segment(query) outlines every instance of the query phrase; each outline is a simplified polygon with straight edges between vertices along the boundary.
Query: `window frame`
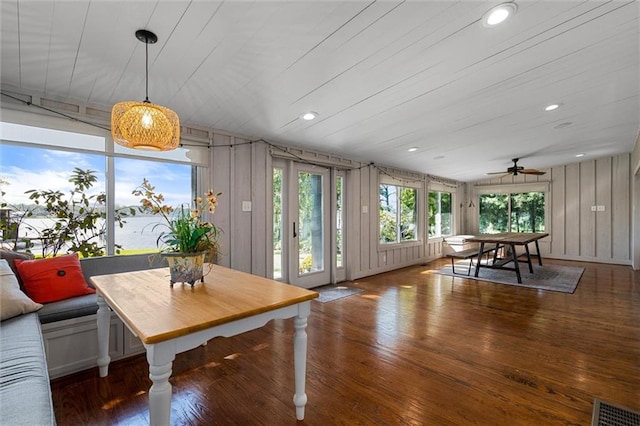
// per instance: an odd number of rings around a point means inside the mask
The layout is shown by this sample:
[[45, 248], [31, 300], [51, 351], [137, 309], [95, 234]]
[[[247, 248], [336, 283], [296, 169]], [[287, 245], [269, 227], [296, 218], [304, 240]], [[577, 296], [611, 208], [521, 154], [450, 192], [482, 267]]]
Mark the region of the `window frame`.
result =
[[[131, 153], [121, 152], [116, 146], [109, 131], [95, 126], [62, 118], [48, 116], [2, 108], [0, 110], [3, 115], [0, 121], [0, 144], [19, 146], [38, 149], [46, 149], [102, 156], [104, 161], [105, 189], [106, 196], [107, 224], [105, 247], [106, 255], [115, 255], [115, 224], [113, 214], [115, 207], [115, 175], [114, 158], [127, 158], [152, 162], [180, 164], [191, 166], [191, 176], [192, 186], [190, 190], [191, 195], [203, 192], [204, 188], [210, 188], [210, 167], [211, 157], [208, 149], [205, 145], [191, 146], [167, 152], [143, 152], [131, 150]], [[99, 149], [97, 145], [90, 148], [75, 147], [67, 144], [58, 145], [54, 141], [40, 140], [20, 140], [14, 135], [19, 134], [9, 127], [3, 127], [5, 123], [9, 125], [27, 126], [42, 129], [46, 131], [60, 131], [104, 139], [104, 146]]]
[[476, 232], [479, 232], [480, 226], [480, 195], [487, 194], [510, 194], [534, 192], [540, 192], [544, 194], [544, 215], [545, 213], [544, 225], [545, 233], [551, 234], [551, 197], [551, 182], [537, 182], [535, 183], [509, 184], [505, 185], [486, 185], [474, 187], [474, 199], [478, 207], [475, 217], [476, 224], [475, 225]]
[[394, 249], [400, 247], [411, 247], [423, 244], [423, 237], [424, 222], [423, 218], [424, 212], [424, 208], [422, 200], [424, 191], [423, 188], [423, 181], [401, 179], [384, 174], [379, 176], [375, 194], [376, 206], [375, 219], [379, 224], [381, 220], [380, 215], [380, 185], [387, 185], [395, 186], [399, 188], [415, 189], [416, 193], [416, 200], [415, 223], [416, 227], [415, 234], [415, 239], [411, 240], [396, 240], [395, 242], [383, 243], [380, 237], [380, 226], [377, 227], [377, 243], [378, 251], [382, 251]]

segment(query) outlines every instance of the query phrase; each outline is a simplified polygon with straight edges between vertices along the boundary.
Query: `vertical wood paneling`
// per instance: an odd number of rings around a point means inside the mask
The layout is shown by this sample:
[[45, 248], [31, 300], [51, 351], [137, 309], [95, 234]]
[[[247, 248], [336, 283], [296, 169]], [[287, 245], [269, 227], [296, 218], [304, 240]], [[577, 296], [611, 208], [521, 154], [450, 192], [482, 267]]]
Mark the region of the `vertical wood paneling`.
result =
[[[369, 244], [365, 246], [369, 253], [369, 267], [375, 269], [381, 267], [378, 263], [377, 254], [379, 242], [379, 184], [378, 171], [370, 166], [368, 169], [368, 190], [369, 194], [368, 199], [368, 207], [369, 211], [368, 218], [370, 225], [368, 229], [369, 239]], [[387, 264], [390, 262], [389, 255], [387, 255]]]
[[[621, 262], [630, 262], [631, 229], [630, 208], [630, 156], [626, 154], [615, 157], [595, 160], [555, 167], [542, 177], [535, 177], [535, 181], [551, 181], [550, 209], [551, 245], [542, 249], [553, 257]], [[223, 147], [212, 149], [212, 172], [213, 188], [224, 193], [214, 219], [225, 231], [222, 238], [223, 255], [220, 260], [221, 264], [261, 275], [265, 274], [271, 261], [269, 249], [270, 236], [267, 210], [271, 205], [268, 182], [272, 177], [268, 161], [270, 157], [266, 145], [237, 145], [244, 140], [216, 134], [213, 140], [214, 146], [235, 144], [235, 148]], [[377, 171], [373, 166], [350, 171], [346, 176], [348, 192], [346, 237], [347, 245], [347, 278], [358, 278], [443, 256], [442, 242], [427, 240], [424, 245], [401, 246], [379, 251], [378, 239], [379, 223], [377, 219], [378, 199], [378, 182]], [[469, 208], [464, 194], [467, 189], [461, 187], [456, 192], [456, 204], [461, 212], [467, 213], [467, 221], [477, 227], [477, 205]], [[507, 178], [506, 183], [531, 183], [531, 176]], [[456, 233], [470, 233], [469, 228], [463, 226], [465, 219], [461, 213], [457, 219], [459, 225]], [[242, 201], [252, 201], [252, 212], [241, 212]], [[605, 212], [591, 212], [591, 205], [605, 205]], [[497, 183], [495, 178], [481, 183]], [[367, 213], [362, 212], [362, 206], [367, 206]]]
[[595, 212], [591, 212], [591, 206], [595, 204], [595, 161], [589, 161], [580, 163], [580, 208], [579, 212], [580, 218], [580, 256], [595, 257]]
[[[565, 240], [566, 254], [570, 256], [580, 256], [580, 201], [580, 168], [578, 163], [572, 164], [566, 166], [565, 171], [566, 180], [565, 187], [565, 209], [566, 213], [565, 222]], [[568, 221], [567, 218], [574, 218]]]
[[[370, 178], [371, 172], [370, 168], [364, 168], [360, 170], [360, 203], [358, 207], [360, 214], [361, 221], [360, 226], [360, 245], [361, 249], [360, 262], [360, 271], [366, 271], [370, 269], [370, 251], [367, 249], [370, 244], [370, 231], [372, 220], [371, 218], [374, 214], [369, 195], [371, 187]], [[362, 206], [367, 206], [368, 210], [368, 213], [362, 213]]]
[[551, 244], [550, 253], [562, 255], [566, 254], [565, 241], [565, 222], [567, 215], [566, 210], [565, 199], [566, 195], [565, 190], [565, 166], [553, 167], [550, 172], [551, 176]]
[[360, 236], [362, 232], [353, 232], [350, 230], [362, 230], [362, 225], [363, 215], [361, 212], [361, 170], [357, 169], [347, 173], [347, 179], [346, 183], [349, 189], [348, 193], [350, 198], [346, 211], [347, 221], [345, 229], [348, 253], [346, 267], [346, 275], [347, 279], [352, 279], [359, 274], [361, 270], [362, 242]]
[[267, 145], [262, 143], [253, 143], [251, 146], [251, 162], [252, 166], [251, 179], [251, 193], [250, 200], [252, 204], [252, 210], [249, 214], [251, 218], [251, 254], [252, 263], [250, 272], [256, 275], [263, 276], [267, 276], [267, 265], [271, 260], [269, 254], [273, 251], [270, 242], [273, 240], [269, 234], [271, 227], [270, 221], [273, 215], [267, 214], [267, 207], [272, 205], [271, 195], [272, 185], [272, 173], [271, 169], [267, 164], [267, 155], [268, 157]]
[[232, 251], [231, 236], [234, 230], [231, 227], [231, 198], [232, 194], [231, 187], [231, 174], [230, 160], [231, 156], [230, 151], [225, 145], [230, 145], [231, 141], [231, 136], [215, 134], [213, 140], [213, 147], [211, 150], [212, 159], [211, 163], [212, 183], [212, 188], [216, 191], [224, 193], [219, 199], [218, 204], [214, 218], [214, 223], [219, 226], [224, 230], [220, 239], [221, 249], [221, 253], [218, 257], [218, 263], [227, 267], [231, 265], [230, 260]]
[[612, 200], [611, 205], [612, 235], [612, 258], [618, 260], [626, 260], [632, 258], [630, 248], [632, 244], [631, 235], [631, 213], [632, 211], [630, 202], [631, 196], [631, 179], [633, 179], [629, 155], [620, 155], [613, 158], [612, 163], [612, 184], [611, 188]]
[[233, 220], [233, 253], [231, 259], [231, 268], [245, 272], [251, 272], [252, 258], [251, 260], [252, 251], [251, 247], [252, 243], [252, 233], [251, 212], [242, 212], [242, 201], [251, 201], [252, 185], [251, 145], [245, 144], [247, 141], [236, 138], [234, 142], [233, 153], [234, 168], [233, 191], [234, 196], [232, 202], [231, 213]]
[[595, 161], [595, 203], [596, 205], [605, 207], [605, 211], [597, 211], [595, 215], [595, 254], [597, 258], [610, 259], [612, 256], [612, 225], [611, 221], [612, 215], [612, 188], [613, 190], [612, 180], [611, 157], [601, 158]]

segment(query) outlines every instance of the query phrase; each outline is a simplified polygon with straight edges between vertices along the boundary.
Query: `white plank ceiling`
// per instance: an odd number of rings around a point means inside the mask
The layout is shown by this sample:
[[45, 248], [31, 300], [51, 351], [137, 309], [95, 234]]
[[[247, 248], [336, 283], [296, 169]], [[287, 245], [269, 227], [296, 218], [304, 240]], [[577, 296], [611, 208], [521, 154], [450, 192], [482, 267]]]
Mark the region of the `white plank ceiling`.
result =
[[[632, 151], [640, 126], [640, 30], [638, 1], [516, 1], [518, 11], [506, 24], [489, 30], [481, 25], [481, 16], [499, 1], [121, 1], [96, 0], [59, 1], [1, 0], [1, 82], [4, 90], [19, 90], [65, 98], [109, 109], [116, 101], [144, 99], [144, 45], [134, 37], [135, 30], [146, 28], [158, 34], [159, 42], [149, 47], [151, 101], [175, 109], [184, 124], [211, 128], [287, 144], [464, 181], [483, 179], [485, 172], [505, 170], [516, 156], [523, 167], [544, 169], [559, 164]], [[314, 121], [301, 121], [298, 115], [311, 109], [321, 115]], [[562, 103], [555, 112], [544, 112], [545, 105]]]

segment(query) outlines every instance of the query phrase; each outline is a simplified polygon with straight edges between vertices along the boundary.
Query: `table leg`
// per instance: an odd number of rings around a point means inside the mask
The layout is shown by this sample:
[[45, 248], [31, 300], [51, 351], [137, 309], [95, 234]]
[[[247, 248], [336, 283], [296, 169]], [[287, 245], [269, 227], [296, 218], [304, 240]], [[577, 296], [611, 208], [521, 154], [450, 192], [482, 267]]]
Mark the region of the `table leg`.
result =
[[536, 254], [538, 258], [538, 262], [540, 266], [542, 266], [542, 262], [540, 252], [538, 241], [539, 240], [535, 240], [536, 252]]
[[509, 244], [509, 245], [511, 249], [512, 259], [514, 264], [514, 268], [516, 273], [517, 278], [517, 282], [521, 284], [522, 280], [518, 262], [517, 257], [515, 246], [514, 244]]
[[175, 346], [173, 341], [166, 341], [157, 344], [145, 345], [147, 352], [147, 358], [149, 365], [149, 377], [152, 381], [152, 385], [149, 391], [149, 413], [150, 425], [170, 425], [170, 420], [172, 387], [169, 381], [172, 371], [172, 363], [175, 357]]
[[529, 272], [532, 273], [534, 272], [533, 269], [532, 265], [530, 252], [528, 246], [528, 244], [524, 244], [525, 249], [529, 268]]
[[496, 261], [497, 261], [498, 253], [500, 246], [500, 244], [496, 242], [495, 247], [493, 254], [493, 258], [492, 265], [495, 265]]
[[98, 351], [98, 355], [97, 364], [99, 368], [99, 373], [100, 377], [106, 377], [108, 374], [108, 369], [110, 361], [109, 350], [110, 319], [111, 315], [111, 311], [107, 303], [99, 293], [97, 296], [97, 303], [99, 307], [97, 314]]
[[308, 320], [307, 319], [310, 312], [310, 303], [307, 302], [300, 305], [300, 311], [298, 316], [294, 317], [294, 351], [295, 393], [293, 399], [294, 404], [296, 408], [296, 416], [299, 421], [304, 419], [305, 406], [307, 402], [307, 396], [305, 392], [306, 380], [307, 335], [306, 330]]
[[484, 242], [480, 242], [479, 250], [478, 255], [476, 266], [475, 270], [474, 277], [478, 277], [481, 264], [481, 262], [484, 250]]

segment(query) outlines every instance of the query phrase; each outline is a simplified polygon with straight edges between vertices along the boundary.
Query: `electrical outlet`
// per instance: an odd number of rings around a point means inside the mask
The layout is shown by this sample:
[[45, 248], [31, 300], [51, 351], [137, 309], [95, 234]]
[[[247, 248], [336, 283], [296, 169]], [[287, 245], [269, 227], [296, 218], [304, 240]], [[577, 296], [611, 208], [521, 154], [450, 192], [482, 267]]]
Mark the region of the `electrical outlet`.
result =
[[245, 212], [250, 212], [252, 209], [251, 201], [242, 201], [242, 211]]
[[594, 212], [598, 211], [597, 210], [597, 206], [593, 205], [591, 207], [591, 211]]
[[368, 214], [368, 206], [364, 205], [362, 207], [362, 213], [366, 214], [367, 212]]
[[605, 210], [605, 206], [603, 205], [598, 205], [597, 207], [597, 211], [600, 212], [606, 211]]

